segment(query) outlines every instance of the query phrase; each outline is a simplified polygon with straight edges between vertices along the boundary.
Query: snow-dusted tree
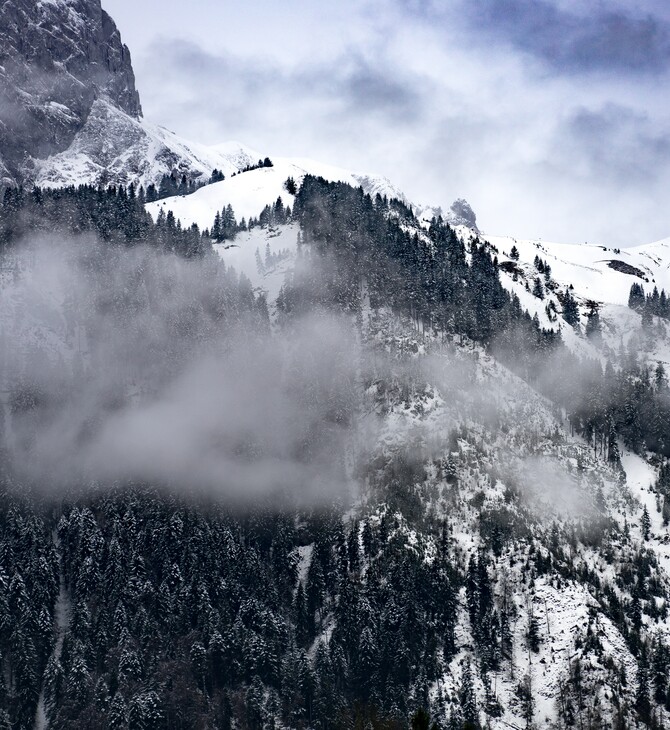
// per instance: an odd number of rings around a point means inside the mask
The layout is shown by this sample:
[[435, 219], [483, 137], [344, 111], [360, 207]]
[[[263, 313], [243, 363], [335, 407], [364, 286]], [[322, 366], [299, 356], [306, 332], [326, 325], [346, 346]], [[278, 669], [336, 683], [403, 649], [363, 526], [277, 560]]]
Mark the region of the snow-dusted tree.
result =
[[464, 659], [461, 680], [459, 688], [459, 698], [463, 721], [463, 726], [472, 730], [480, 729], [479, 712], [476, 698], [470, 658]]
[[648, 541], [650, 536], [651, 524], [650, 516], [647, 508], [645, 504], [643, 511], [641, 521], [641, 526], [642, 536], [645, 541]]

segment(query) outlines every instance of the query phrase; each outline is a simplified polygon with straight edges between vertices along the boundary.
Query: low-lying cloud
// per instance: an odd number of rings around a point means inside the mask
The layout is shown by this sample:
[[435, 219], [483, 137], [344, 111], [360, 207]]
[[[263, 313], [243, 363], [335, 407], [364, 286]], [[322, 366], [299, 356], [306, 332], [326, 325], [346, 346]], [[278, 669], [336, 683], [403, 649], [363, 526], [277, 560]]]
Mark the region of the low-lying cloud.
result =
[[15, 277], [1, 289], [0, 338], [6, 346], [0, 364], [5, 416], [5, 441], [13, 474], [22, 482], [47, 492], [119, 482], [144, 482], [231, 499], [275, 496], [308, 501], [345, 495], [349, 488], [343, 457], [349, 433], [357, 347], [350, 328], [334, 316], [316, 311], [274, 337], [266, 320], [252, 308], [239, 314], [240, 299], [232, 294], [240, 287], [250, 296], [249, 282], [238, 284], [218, 260], [188, 261], [146, 249], [113, 249], [91, 241], [40, 241], [18, 257]]

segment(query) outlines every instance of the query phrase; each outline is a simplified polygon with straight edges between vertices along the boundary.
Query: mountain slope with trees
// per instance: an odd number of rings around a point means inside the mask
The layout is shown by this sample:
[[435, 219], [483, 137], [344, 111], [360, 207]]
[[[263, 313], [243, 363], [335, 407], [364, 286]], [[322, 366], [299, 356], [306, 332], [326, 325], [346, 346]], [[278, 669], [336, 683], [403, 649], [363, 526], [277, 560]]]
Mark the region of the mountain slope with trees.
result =
[[[270, 244], [298, 226], [300, 234], [266, 328], [255, 318], [254, 337], [287, 343], [302, 317], [321, 310], [339, 314], [361, 343], [361, 354], [345, 389], [320, 401], [318, 381], [306, 392], [348, 436], [341, 465], [354, 492], [310, 505], [256, 501], [252, 508], [165, 493], [157, 483], [101, 485], [45, 501], [21, 496], [11, 459], [5, 461], [1, 590], [4, 609], [2, 706], [7, 726], [30, 728], [39, 709], [51, 727], [263, 727], [277, 722], [289, 727], [414, 727], [428, 718], [440, 728], [524, 726], [632, 727], [667, 722], [667, 601], [669, 577], [661, 561], [666, 466], [655, 484], [643, 485], [663, 458], [663, 439], [654, 446], [642, 407], [664, 406], [664, 375], [645, 385], [644, 361], [612, 362], [607, 370], [595, 357], [581, 361], [552, 328], [542, 326], [501, 283], [505, 272], [490, 243], [465, 239], [438, 218], [426, 230], [402, 201], [371, 197], [358, 188], [307, 176], [296, 191], [290, 221], [273, 219], [253, 230], [256, 242], [266, 237], [270, 254], [250, 286], [241, 290], [230, 270], [220, 283], [228, 302], [221, 335], [263, 299], [262, 282], [276, 264]], [[38, 229], [95, 233], [111, 251], [150, 244], [156, 254], [216, 262], [210, 238], [194, 228], [183, 231], [172, 215], [155, 225], [132, 190], [84, 188], [5, 194], [3, 239], [7, 260], [18, 252], [17, 243]], [[49, 407], [28, 393], [24, 381], [8, 405], [8, 423]], [[130, 327], [137, 309], [123, 304], [117, 313]], [[643, 478], [637, 471], [652, 449], [658, 454]], [[642, 501], [649, 485], [657, 501]], [[85, 364], [83, 379], [96, 376]]]

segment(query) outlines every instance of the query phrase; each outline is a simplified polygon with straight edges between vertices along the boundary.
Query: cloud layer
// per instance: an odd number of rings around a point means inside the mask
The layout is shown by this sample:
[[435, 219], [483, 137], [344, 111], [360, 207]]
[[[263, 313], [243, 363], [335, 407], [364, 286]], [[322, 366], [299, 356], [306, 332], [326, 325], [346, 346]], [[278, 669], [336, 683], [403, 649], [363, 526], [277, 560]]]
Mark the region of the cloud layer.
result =
[[622, 3], [617, 0], [586, 5], [572, 0], [455, 0], [447, 4], [423, 0], [349, 0], [318, 8], [297, 0], [279, 7], [266, 1], [247, 6], [201, 2], [189, 7], [176, 4], [170, 13], [160, 12], [152, 0], [139, 9], [124, 0], [106, 2], [135, 54], [137, 77], [147, 115], [184, 135], [210, 143], [236, 138], [268, 154], [307, 156], [359, 170], [386, 174], [415, 201], [448, 206], [457, 196], [469, 199], [485, 232], [559, 240], [598, 242], [626, 246], [670, 236], [670, 217], [665, 200], [670, 174], [667, 136], [670, 118], [664, 93], [670, 76], [670, 11], [659, 2]]
[[0, 341], [6, 345], [0, 363], [0, 391], [6, 395], [0, 411], [0, 443], [19, 482], [47, 492], [119, 482], [147, 482], [186, 492], [204, 492], [231, 501], [288, 496], [294, 503], [346, 495], [350, 485], [343, 467], [357, 364], [357, 346], [349, 327], [335, 317], [316, 311], [274, 337], [253, 310], [242, 309], [245, 298], [253, 300], [250, 283], [237, 280], [216, 258], [188, 261], [143, 248], [117, 249], [83, 239], [72, 241], [48, 238], [21, 253], [16, 276], [0, 291]]

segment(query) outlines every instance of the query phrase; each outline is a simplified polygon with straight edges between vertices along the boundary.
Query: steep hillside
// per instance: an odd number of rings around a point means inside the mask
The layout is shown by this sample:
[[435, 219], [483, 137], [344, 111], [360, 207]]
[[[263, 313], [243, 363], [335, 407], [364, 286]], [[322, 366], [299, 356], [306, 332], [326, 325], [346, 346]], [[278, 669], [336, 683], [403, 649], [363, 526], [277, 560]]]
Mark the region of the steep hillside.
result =
[[[646, 361], [653, 366], [660, 362], [670, 367], [670, 326], [666, 319], [656, 316], [643, 326], [641, 313], [627, 306], [632, 284], [639, 284], [647, 295], [651, 295], [654, 289], [670, 291], [670, 239], [624, 249], [615, 249], [587, 244], [562, 244], [485, 235], [483, 239], [488, 242], [499, 259], [501, 280], [506, 288], [517, 295], [525, 308], [537, 315], [543, 326], [560, 330], [564, 340], [575, 352], [614, 361], [620, 358], [622, 347], [644, 354]], [[566, 292], [576, 301], [577, 309], [576, 330], [563, 319]], [[597, 336], [588, 338], [584, 336], [590, 318], [597, 314]], [[471, 233], [464, 230], [463, 234], [469, 241]]]
[[[670, 304], [654, 287], [670, 290], [670, 240], [624, 250], [483, 236], [468, 202], [458, 199], [449, 210], [413, 205], [389, 180], [303, 159], [271, 158], [234, 142], [207, 148], [143, 121], [127, 50], [98, 0], [18, 0], [0, 7], [0, 187], [9, 185], [0, 199], [0, 729], [223, 730], [458, 730], [662, 728], [670, 724], [670, 441]], [[146, 203], [148, 188], [164, 179], [163, 199]]]
[[[357, 184], [329, 183], [292, 162], [277, 160], [275, 166], [241, 173], [170, 203], [187, 205], [211, 195], [202, 217], [233, 200], [243, 215], [281, 194], [294, 210], [214, 245], [152, 204], [156, 223], [126, 190], [53, 190], [5, 197], [2, 218], [8, 242], [2, 268], [0, 381], [3, 401], [4, 494], [0, 495], [0, 567], [12, 578], [0, 581], [0, 596], [15, 606], [0, 641], [13, 681], [0, 691], [0, 709], [19, 727], [31, 727], [36, 712], [55, 729], [79, 722], [105, 728], [114, 716], [140, 724], [253, 728], [261, 726], [405, 728], [423, 710], [441, 727], [627, 727], [667, 720], [668, 599], [667, 488], [656, 479], [664, 457], [639, 440], [628, 447], [635, 404], [662, 402], [668, 384], [662, 378], [644, 388], [643, 358], [616, 365], [612, 392], [599, 390], [604, 372], [566, 352], [554, 332], [560, 324], [571, 351], [604, 358], [603, 346], [563, 319], [557, 305], [567, 285], [538, 270], [533, 246], [513, 259], [483, 243], [468, 229], [419, 220], [404, 202], [367, 196]], [[41, 512], [18, 487], [27, 484], [57, 509]], [[16, 249], [19, 225], [43, 241], [37, 248]], [[35, 651], [27, 657], [11, 637], [28, 630]], [[301, 170], [302, 185], [292, 197], [282, 185]], [[544, 284], [544, 300], [531, 292], [538, 275]], [[590, 307], [574, 285], [578, 311]]]
[[519, 240], [514, 238], [485, 235], [484, 238], [500, 251], [500, 260], [510, 260], [509, 255], [513, 246], [519, 251], [519, 263], [531, 265], [537, 255], [551, 266], [551, 275], [559, 283], [573, 286], [576, 296], [604, 304], [627, 305], [631, 284], [635, 282], [670, 290], [670, 239], [623, 249], [615, 249], [589, 244], [562, 244], [545, 242], [541, 240]]
[[190, 182], [206, 183], [215, 168], [227, 176], [259, 161], [259, 155], [239, 144], [221, 145], [213, 149], [183, 140], [172, 132], [144, 120], [128, 48], [122, 42], [117, 28], [98, 0], [22, 0], [3, 3], [0, 9], [0, 188], [24, 183], [45, 186], [61, 186], [85, 184], [158, 185], [164, 175], [186, 176]]

